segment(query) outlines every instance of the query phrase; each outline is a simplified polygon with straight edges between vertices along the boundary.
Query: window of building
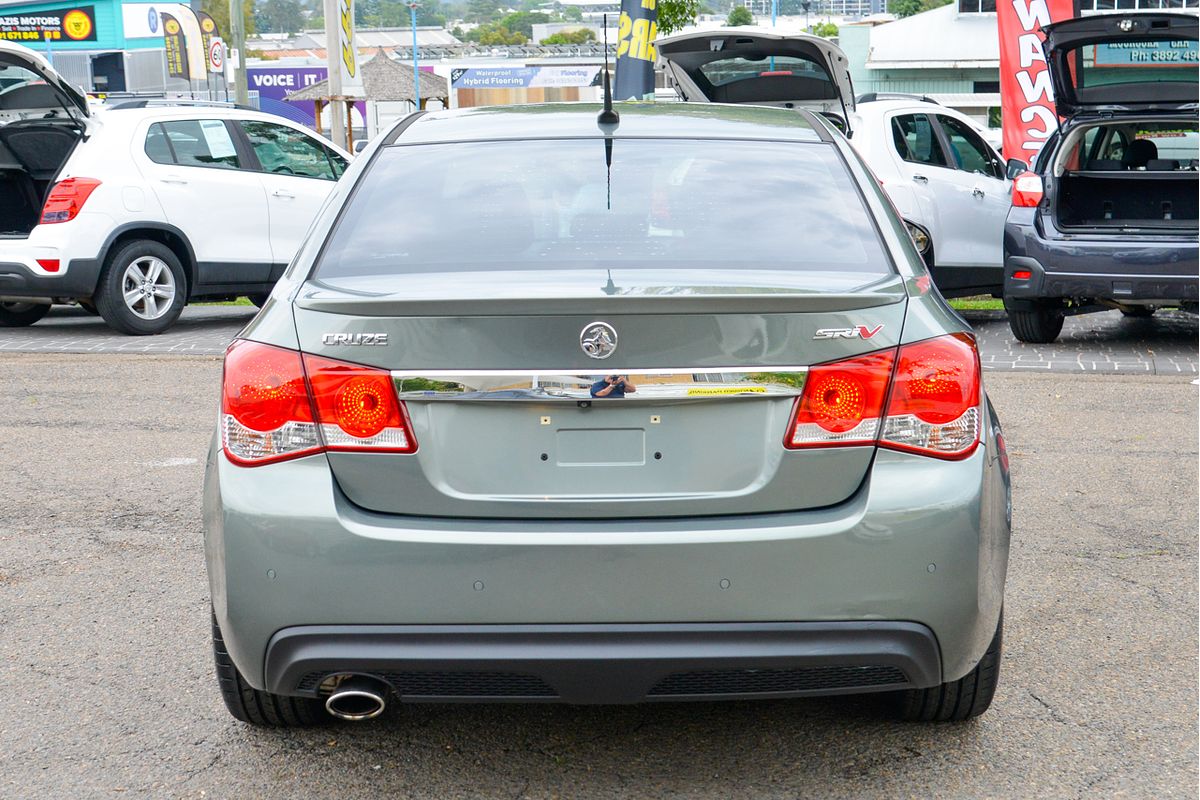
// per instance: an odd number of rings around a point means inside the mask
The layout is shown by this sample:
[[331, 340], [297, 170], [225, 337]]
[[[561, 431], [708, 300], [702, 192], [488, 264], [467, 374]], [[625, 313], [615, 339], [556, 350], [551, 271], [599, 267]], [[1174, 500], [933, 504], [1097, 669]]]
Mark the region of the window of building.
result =
[[1000, 85], [999, 81], [973, 81], [973, 92], [978, 93], [996, 93], [1000, 92]]

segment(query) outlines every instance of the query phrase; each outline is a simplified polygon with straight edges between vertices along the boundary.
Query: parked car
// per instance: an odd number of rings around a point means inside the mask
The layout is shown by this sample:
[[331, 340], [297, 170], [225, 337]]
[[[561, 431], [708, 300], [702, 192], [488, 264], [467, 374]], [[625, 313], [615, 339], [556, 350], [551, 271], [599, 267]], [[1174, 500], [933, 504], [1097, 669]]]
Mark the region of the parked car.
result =
[[670, 36], [658, 42], [658, 65], [684, 101], [767, 105], [810, 110], [823, 115], [844, 132], [881, 183], [905, 221], [931, 269], [938, 289], [947, 297], [986, 293], [999, 295], [1003, 287], [1002, 248], [1003, 229], [1010, 202], [1011, 185], [1000, 155], [986, 140], [983, 131], [966, 115], [914, 95], [870, 94], [854, 99], [846, 56], [832, 41], [806, 34], [776, 34], [754, 29], [724, 28]]
[[260, 726], [375, 717], [390, 702], [462, 700], [615, 703], [883, 692], [909, 720], [961, 720], [984, 712], [997, 686], [1010, 521], [1008, 463], [999, 424], [984, 390], [974, 335], [935, 290], [914, 245], [872, 175], [826, 117], [806, 111], [682, 104], [624, 107], [614, 122], [592, 104], [514, 106], [414, 114], [382, 136], [351, 166], [266, 306], [226, 352], [218, 429], [207, 461], [204, 522], [219, 689], [232, 716]]
[[0, 41], [0, 77], [12, 80], [0, 95], [0, 326], [25, 326], [40, 320], [54, 303], [75, 302], [100, 315], [113, 328], [126, 334], [153, 334], [168, 329], [188, 302], [245, 295], [261, 303], [300, 244], [318, 210], [348, 162], [349, 154], [283, 118], [225, 105], [133, 102], [94, 114], [83, 94], [58, 76], [43, 57], [26, 48]]
[[[1033, 169], [1018, 161], [1010, 164], [1016, 177], [1004, 238], [1005, 273], [1004, 301], [1013, 335], [1022, 342], [1054, 342], [1063, 327], [1064, 316], [1116, 308], [1130, 316], [1150, 316], [1158, 308], [1179, 307], [1196, 311], [1198, 297], [1197, 158], [1197, 16], [1165, 13], [1116, 14], [1066, 20], [1046, 27], [1045, 49], [1062, 126], [1041, 150]], [[1131, 60], [1140, 53], [1153, 54], [1154, 61]]]

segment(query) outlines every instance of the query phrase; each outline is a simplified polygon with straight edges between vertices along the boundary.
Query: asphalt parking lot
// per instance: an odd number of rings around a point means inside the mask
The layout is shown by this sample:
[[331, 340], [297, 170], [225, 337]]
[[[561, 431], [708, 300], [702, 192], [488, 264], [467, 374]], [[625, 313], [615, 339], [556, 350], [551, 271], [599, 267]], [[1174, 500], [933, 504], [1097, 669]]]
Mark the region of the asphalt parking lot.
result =
[[[8, 695], [0, 706], [0, 796], [8, 798], [84, 797], [759, 798], [832, 797], [1196, 797], [1197, 617], [1197, 400], [1194, 321], [1189, 332], [1158, 336], [1192, 360], [1173, 376], [1066, 374], [1055, 367], [995, 370], [986, 381], [1006, 427], [1014, 474], [1014, 536], [1007, 594], [1005, 658], [994, 709], [972, 724], [923, 726], [891, 722], [873, 698], [633, 707], [417, 706], [394, 709], [376, 723], [287, 732], [253, 730], [230, 719], [220, 701], [212, 671], [200, 520], [202, 465], [214, 418], [221, 362], [215, 356], [30, 353], [0, 353], [0, 437], [7, 457], [0, 481], [0, 671]], [[219, 344], [249, 318], [252, 308], [184, 315], [180, 338]], [[120, 339], [143, 347], [168, 338]], [[25, 332], [53, 329], [59, 314]]]

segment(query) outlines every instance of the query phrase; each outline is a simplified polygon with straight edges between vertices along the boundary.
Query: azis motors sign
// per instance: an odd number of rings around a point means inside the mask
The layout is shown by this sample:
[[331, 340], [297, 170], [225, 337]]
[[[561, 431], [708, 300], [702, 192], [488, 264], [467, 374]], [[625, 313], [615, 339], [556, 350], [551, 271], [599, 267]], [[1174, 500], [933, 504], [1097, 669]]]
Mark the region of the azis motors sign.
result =
[[1045, 142], [1058, 126], [1050, 75], [1042, 45], [1044, 38], [1041, 27], [1073, 16], [1073, 0], [998, 0], [996, 5], [999, 39], [1001, 102], [1002, 108], [1003, 151], [1005, 158], [1016, 158], [1031, 163]]
[[11, 15], [0, 15], [0, 40], [23, 42], [48, 41], [52, 42], [95, 41], [97, 37], [94, 6], [82, 6], [78, 7]]

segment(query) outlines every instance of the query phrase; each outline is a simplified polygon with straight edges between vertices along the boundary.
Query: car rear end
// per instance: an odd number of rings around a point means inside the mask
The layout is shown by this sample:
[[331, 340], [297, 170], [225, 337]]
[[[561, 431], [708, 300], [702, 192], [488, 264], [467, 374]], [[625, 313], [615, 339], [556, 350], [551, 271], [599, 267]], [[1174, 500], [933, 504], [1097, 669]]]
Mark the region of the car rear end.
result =
[[[1194, 14], [1116, 14], [1067, 20], [1048, 27], [1046, 45], [1058, 111], [1066, 120], [1033, 169], [1014, 180], [1013, 203], [1005, 229], [1005, 299], [1011, 313], [1030, 315], [1050, 309], [1058, 314], [1117, 307], [1127, 311], [1167, 306], [1195, 309], [1198, 296], [1197, 223], [1197, 22]], [[1028, 341], [1047, 341], [1056, 337], [1062, 317], [1049, 337], [1037, 336], [1038, 330], [1013, 330]]]
[[[357, 678], [374, 681], [402, 700], [627, 702], [887, 691], [938, 686], [972, 671], [994, 639], [1000, 614], [1008, 543], [1008, 474], [970, 330], [937, 297], [899, 221], [848, 146], [816, 116], [754, 109], [627, 110], [617, 135], [601, 136], [589, 111], [551, 108], [422, 117], [355, 165], [272, 301], [227, 353], [219, 430], [208, 463], [204, 520], [214, 611], [227, 653], [250, 687], [283, 697], [332, 698]], [[596, 394], [615, 375], [625, 381], [623, 397]]]

